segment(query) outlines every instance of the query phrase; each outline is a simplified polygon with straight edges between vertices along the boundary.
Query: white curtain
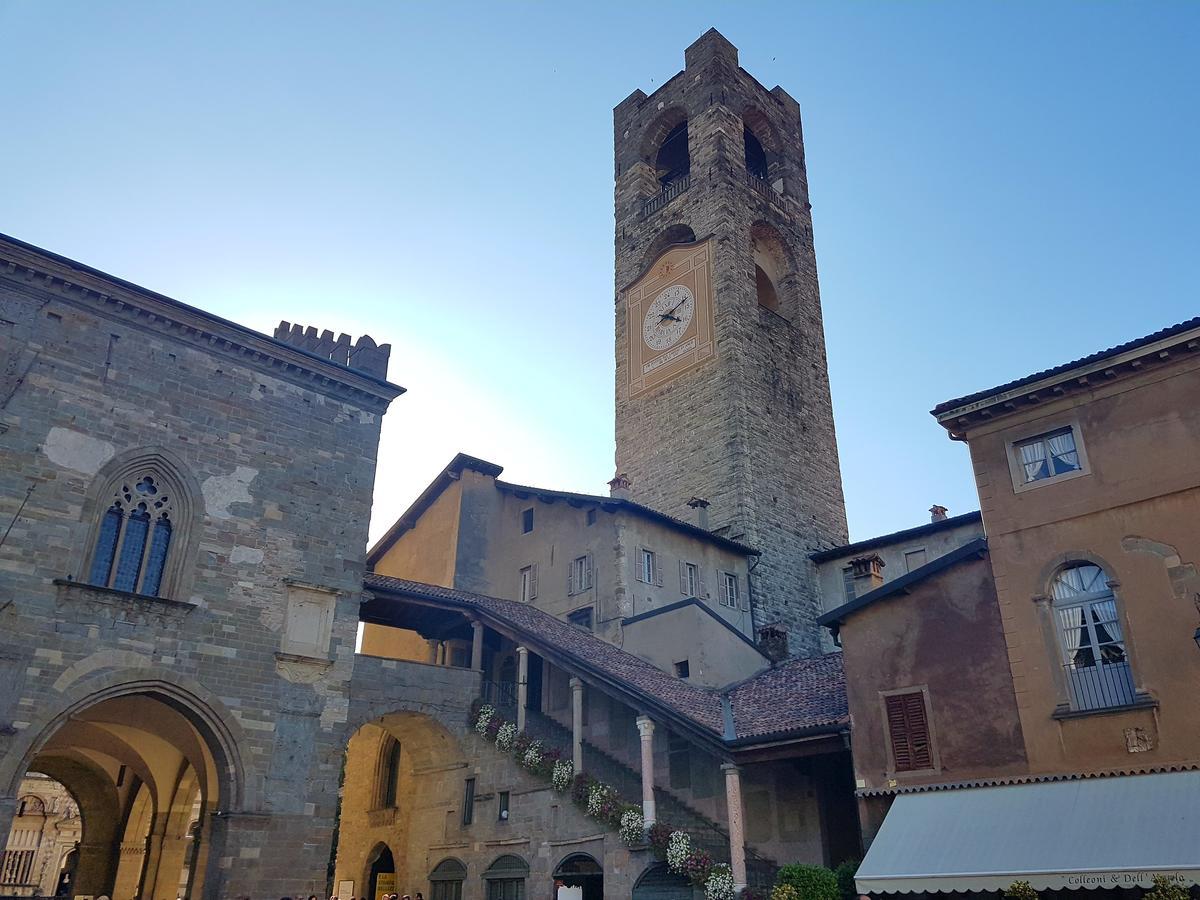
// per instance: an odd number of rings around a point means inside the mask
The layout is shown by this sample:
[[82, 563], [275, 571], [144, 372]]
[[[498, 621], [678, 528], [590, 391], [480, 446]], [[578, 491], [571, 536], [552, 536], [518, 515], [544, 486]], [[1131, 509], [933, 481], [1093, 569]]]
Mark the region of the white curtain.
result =
[[1065, 432], [1058, 435], [1052, 436], [1047, 439], [1050, 451], [1056, 463], [1062, 463], [1055, 468], [1059, 471], [1067, 471], [1079, 469], [1078, 455], [1071, 432]]
[[1045, 465], [1045, 445], [1039, 440], [1020, 446], [1021, 461], [1024, 469], [1024, 475], [1026, 483], [1033, 481], [1042, 476], [1040, 474]]
[[1058, 609], [1058, 614], [1068, 661], [1073, 664], [1075, 659], [1075, 655], [1083, 642], [1085, 631], [1083, 607], [1077, 607]]

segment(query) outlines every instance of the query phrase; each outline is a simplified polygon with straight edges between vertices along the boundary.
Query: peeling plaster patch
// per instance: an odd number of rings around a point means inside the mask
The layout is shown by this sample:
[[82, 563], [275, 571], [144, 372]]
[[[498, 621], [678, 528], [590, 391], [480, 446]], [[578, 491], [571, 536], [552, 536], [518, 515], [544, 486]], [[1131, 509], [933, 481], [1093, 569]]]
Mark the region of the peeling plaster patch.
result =
[[1167, 544], [1136, 535], [1131, 535], [1123, 538], [1121, 543], [1124, 550], [1128, 552], [1144, 552], [1160, 557], [1168, 568], [1179, 566], [1181, 561], [1176, 548]]
[[49, 430], [43, 449], [46, 455], [52, 462], [62, 467], [88, 475], [95, 475], [105, 463], [115, 455], [115, 449], [111, 443], [91, 437], [83, 433], [56, 426]]
[[257, 565], [263, 561], [264, 555], [264, 551], [260, 549], [242, 546], [238, 545], [233, 547], [230, 556], [230, 563], [235, 564], [249, 563]]
[[204, 498], [207, 513], [214, 518], [225, 519], [233, 517], [228, 508], [231, 504], [243, 502], [249, 503], [254, 501], [248, 489], [250, 484], [258, 474], [258, 470], [238, 465], [232, 475], [220, 476], [211, 476], [204, 481], [201, 488]]

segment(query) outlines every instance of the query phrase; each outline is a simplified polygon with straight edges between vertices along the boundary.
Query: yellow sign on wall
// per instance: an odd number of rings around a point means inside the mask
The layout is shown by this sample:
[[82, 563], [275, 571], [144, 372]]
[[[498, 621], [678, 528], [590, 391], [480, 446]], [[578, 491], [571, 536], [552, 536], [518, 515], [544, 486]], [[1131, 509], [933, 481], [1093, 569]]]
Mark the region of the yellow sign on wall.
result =
[[382, 900], [383, 897], [395, 892], [396, 877], [395, 873], [379, 873], [376, 877], [376, 883], [375, 900]]

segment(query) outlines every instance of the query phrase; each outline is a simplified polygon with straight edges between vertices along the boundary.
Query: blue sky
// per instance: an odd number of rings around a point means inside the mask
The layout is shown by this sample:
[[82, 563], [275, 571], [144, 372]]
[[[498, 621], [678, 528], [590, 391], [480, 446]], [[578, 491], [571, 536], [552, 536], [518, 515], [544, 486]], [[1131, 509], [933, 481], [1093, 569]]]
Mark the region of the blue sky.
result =
[[937, 402], [1045, 368], [1198, 314], [1200, 3], [685, 3], [534, 4], [35, 2], [0, 1], [0, 83], [5, 84], [0, 230], [264, 331], [284, 319], [392, 342], [391, 378], [409, 389], [385, 419], [372, 534], [378, 536], [458, 449], [501, 463], [511, 479], [599, 493], [613, 473], [612, 107], [637, 87], [649, 93], [682, 68], [684, 47], [713, 25], [739, 47], [742, 65], [769, 87], [781, 83], [802, 105], [833, 395], [852, 538], [919, 524], [934, 501], [960, 512], [977, 507], [966, 448], [949, 441], [927, 412]]

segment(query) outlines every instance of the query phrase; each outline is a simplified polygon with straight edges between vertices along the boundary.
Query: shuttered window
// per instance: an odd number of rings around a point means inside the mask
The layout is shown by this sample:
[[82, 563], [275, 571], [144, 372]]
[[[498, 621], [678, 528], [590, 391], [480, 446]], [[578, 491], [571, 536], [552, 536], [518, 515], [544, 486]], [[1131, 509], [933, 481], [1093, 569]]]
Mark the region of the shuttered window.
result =
[[932, 750], [929, 731], [924, 692], [914, 691], [885, 697], [885, 706], [894, 767], [894, 771], [899, 772], [928, 769], [933, 768]]

